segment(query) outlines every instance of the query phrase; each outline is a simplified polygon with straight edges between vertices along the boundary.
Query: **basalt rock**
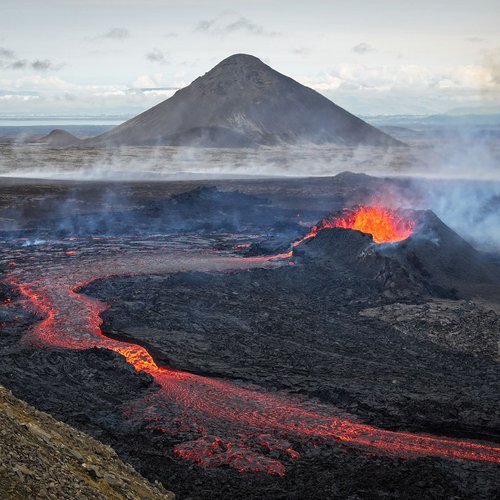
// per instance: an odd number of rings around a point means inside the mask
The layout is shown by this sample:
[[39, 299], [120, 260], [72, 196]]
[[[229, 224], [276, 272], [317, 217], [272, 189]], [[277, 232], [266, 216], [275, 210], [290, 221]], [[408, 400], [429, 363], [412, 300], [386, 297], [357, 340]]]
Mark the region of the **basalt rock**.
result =
[[433, 296], [446, 298], [467, 297], [474, 295], [478, 290], [497, 287], [500, 283], [500, 270], [497, 264], [475, 249], [445, 224], [431, 211], [415, 211], [407, 210], [401, 212], [415, 221], [415, 231], [406, 239], [398, 242], [378, 244], [373, 241], [372, 235], [355, 230], [336, 227], [320, 230], [315, 237], [305, 240], [293, 250], [294, 256], [302, 262], [327, 267], [333, 266], [349, 268], [356, 273], [376, 280], [383, 284], [385, 293], [393, 297], [427, 293]]

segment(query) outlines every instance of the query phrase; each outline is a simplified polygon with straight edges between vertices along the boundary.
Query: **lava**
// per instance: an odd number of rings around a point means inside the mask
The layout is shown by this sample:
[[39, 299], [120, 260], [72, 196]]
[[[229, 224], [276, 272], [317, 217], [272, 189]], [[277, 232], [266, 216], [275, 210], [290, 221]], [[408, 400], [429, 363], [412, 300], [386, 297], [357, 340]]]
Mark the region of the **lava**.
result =
[[309, 233], [299, 241], [295, 242], [294, 247], [305, 241], [316, 236], [318, 232], [324, 229], [337, 227], [347, 229], [351, 229], [360, 231], [364, 233], [371, 234], [375, 243], [385, 243], [402, 241], [412, 235], [415, 229], [415, 221], [401, 215], [397, 210], [380, 207], [371, 207], [361, 206], [354, 209], [344, 209], [342, 213], [325, 217], [320, 223], [313, 227]]
[[24, 340], [39, 346], [73, 349], [104, 348], [120, 353], [134, 367], [151, 375], [160, 389], [124, 406], [125, 415], [149, 428], [166, 433], [180, 441], [173, 450], [178, 456], [206, 467], [227, 465], [241, 471], [259, 471], [284, 476], [286, 469], [284, 462], [301, 459], [294, 446], [305, 448], [312, 445], [359, 447], [367, 451], [407, 458], [430, 456], [500, 463], [500, 448], [483, 443], [384, 430], [341, 416], [338, 410], [328, 405], [305, 400], [282, 393], [260, 390], [213, 378], [205, 377], [159, 366], [144, 347], [107, 338], [101, 331], [101, 314], [108, 306], [102, 302], [78, 293], [81, 286], [110, 275], [130, 275], [130, 268], [137, 274], [169, 273], [192, 270], [221, 271], [280, 265], [273, 257], [249, 259], [210, 255], [160, 254], [124, 252], [117, 258], [92, 257], [55, 260], [56, 264], [44, 267], [45, 263], [12, 271], [8, 281], [20, 290], [28, 307], [44, 318], [25, 335]]

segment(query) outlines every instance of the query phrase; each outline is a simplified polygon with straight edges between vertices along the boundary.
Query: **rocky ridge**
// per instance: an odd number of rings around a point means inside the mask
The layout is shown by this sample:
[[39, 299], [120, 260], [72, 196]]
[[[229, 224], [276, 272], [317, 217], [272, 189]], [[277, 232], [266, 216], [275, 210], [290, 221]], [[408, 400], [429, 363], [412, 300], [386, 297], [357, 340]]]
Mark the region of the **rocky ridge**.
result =
[[24, 499], [33, 498], [66, 499], [71, 500], [77, 498], [110, 499], [124, 499], [173, 500], [175, 495], [166, 491], [161, 484], [151, 484], [141, 476], [129, 465], [120, 460], [113, 449], [78, 431], [42, 412], [36, 410], [26, 403], [14, 397], [10, 391], [0, 385], [0, 497], [4, 499]]

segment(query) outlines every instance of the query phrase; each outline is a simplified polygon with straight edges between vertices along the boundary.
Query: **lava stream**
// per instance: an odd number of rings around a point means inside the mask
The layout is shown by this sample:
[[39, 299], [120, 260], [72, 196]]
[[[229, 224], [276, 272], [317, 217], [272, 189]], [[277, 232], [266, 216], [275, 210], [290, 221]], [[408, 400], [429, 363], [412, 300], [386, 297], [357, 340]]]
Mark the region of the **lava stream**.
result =
[[[24, 337], [32, 344], [72, 349], [105, 348], [121, 353], [137, 370], [142, 370], [152, 375], [160, 387], [158, 391], [128, 405], [125, 411], [129, 417], [146, 423], [149, 427], [169, 433], [174, 436], [193, 435], [196, 439], [176, 445], [175, 452], [180, 456], [206, 466], [228, 465], [242, 471], [255, 470], [281, 475], [285, 473], [284, 459], [300, 457], [290, 442], [323, 442], [326, 447], [340, 442], [352, 446], [360, 446], [368, 450], [403, 457], [431, 456], [483, 461], [500, 463], [500, 448], [480, 443], [384, 430], [336, 416], [335, 409], [326, 405], [308, 402], [279, 393], [272, 393], [246, 388], [224, 381], [159, 367], [146, 349], [137, 345], [112, 340], [102, 335], [100, 315], [107, 307], [103, 302], [74, 292], [80, 287], [92, 281], [111, 275], [127, 275], [131, 269], [140, 274], [165, 273], [191, 270], [214, 271], [278, 265], [270, 259], [246, 259], [221, 257], [201, 258], [170, 255], [166, 256], [141, 256], [66, 263], [52, 271], [46, 269], [44, 278], [31, 279], [29, 270], [13, 272], [8, 281], [17, 285], [32, 309], [46, 317]], [[283, 458], [279, 459], [268, 456], [266, 450], [277, 450]], [[32, 272], [43, 272], [41, 268]]]

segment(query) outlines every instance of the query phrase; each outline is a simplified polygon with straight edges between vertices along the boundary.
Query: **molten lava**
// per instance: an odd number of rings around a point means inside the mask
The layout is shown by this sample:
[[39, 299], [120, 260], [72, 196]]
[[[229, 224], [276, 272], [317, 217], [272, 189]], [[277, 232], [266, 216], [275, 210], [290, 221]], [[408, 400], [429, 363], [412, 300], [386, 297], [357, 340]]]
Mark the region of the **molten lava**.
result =
[[500, 448], [484, 443], [379, 429], [341, 416], [329, 405], [309, 401], [282, 393], [270, 392], [225, 381], [158, 366], [145, 347], [108, 338], [101, 331], [101, 314], [108, 306], [98, 300], [77, 293], [80, 286], [110, 275], [128, 275], [133, 268], [136, 274], [170, 273], [189, 270], [218, 271], [277, 266], [271, 257], [251, 259], [231, 258], [213, 255], [197, 256], [187, 253], [130, 253], [104, 258], [100, 256], [61, 260], [56, 254], [51, 267], [40, 261], [40, 268], [30, 263], [11, 272], [7, 282], [19, 288], [27, 307], [44, 317], [23, 338], [33, 345], [72, 349], [106, 348], [122, 354], [132, 366], [151, 375], [159, 386], [158, 390], [128, 404], [125, 409], [127, 416], [154, 429], [178, 438], [181, 442], [173, 449], [177, 455], [206, 467], [228, 465], [240, 471], [259, 471], [284, 476], [286, 468], [282, 460], [301, 459], [292, 446], [312, 443], [324, 446], [344, 445], [363, 448], [368, 451], [408, 458], [426, 456], [500, 463]]
[[309, 234], [304, 238], [293, 245], [295, 246], [308, 239], [315, 237], [319, 231], [323, 229], [339, 227], [340, 228], [357, 230], [372, 235], [374, 242], [379, 243], [385, 243], [401, 241], [406, 239], [413, 234], [415, 227], [415, 221], [403, 216], [395, 210], [381, 207], [369, 207], [361, 206], [354, 209], [346, 209], [339, 215], [326, 216], [318, 225], [314, 226]]

